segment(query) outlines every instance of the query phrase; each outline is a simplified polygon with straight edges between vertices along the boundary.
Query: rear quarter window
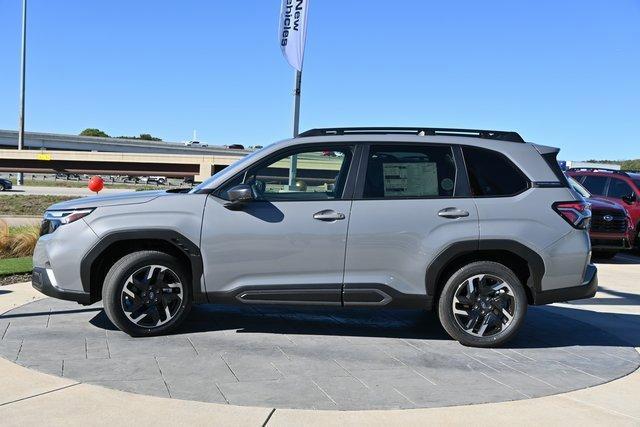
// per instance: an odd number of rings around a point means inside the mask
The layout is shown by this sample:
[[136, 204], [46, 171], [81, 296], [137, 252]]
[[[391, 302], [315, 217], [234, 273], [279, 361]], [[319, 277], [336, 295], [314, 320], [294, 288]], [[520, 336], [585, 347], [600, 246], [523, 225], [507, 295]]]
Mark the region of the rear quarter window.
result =
[[469, 179], [471, 191], [472, 195], [478, 197], [489, 197], [512, 196], [521, 193], [529, 188], [529, 181], [519, 168], [504, 155], [495, 151], [476, 147], [466, 146], [462, 148]]

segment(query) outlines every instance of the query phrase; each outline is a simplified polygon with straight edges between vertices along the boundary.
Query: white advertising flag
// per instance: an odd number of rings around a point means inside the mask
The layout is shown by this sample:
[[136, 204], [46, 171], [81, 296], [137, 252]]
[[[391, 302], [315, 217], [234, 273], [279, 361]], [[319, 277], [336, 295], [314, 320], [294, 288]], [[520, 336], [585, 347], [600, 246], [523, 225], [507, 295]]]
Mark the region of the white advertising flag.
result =
[[310, 0], [282, 0], [282, 6], [280, 16], [279, 36], [281, 48], [283, 54], [289, 64], [298, 71], [302, 71], [306, 36], [307, 13]]

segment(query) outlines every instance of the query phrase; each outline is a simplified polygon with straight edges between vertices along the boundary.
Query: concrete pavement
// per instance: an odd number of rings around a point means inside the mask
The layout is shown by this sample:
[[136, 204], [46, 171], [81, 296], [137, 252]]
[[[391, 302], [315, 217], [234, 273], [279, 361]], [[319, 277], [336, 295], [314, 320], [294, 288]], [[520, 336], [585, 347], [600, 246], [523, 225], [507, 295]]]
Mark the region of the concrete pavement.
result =
[[[174, 400], [126, 393], [46, 375], [0, 359], [0, 374], [3, 384], [0, 388], [0, 415], [4, 425], [19, 425], [42, 423], [49, 425], [84, 425], [88, 423], [101, 425], [130, 424], [135, 418], [136, 424], [147, 425], [193, 424], [198, 425], [384, 425], [392, 424], [421, 425], [433, 422], [450, 425], [490, 425], [513, 423], [528, 425], [579, 425], [640, 425], [640, 407], [637, 403], [637, 397], [640, 393], [640, 373], [637, 371], [623, 378], [603, 385], [557, 395], [511, 402], [424, 409], [373, 411], [321, 411], [242, 407]], [[636, 347], [640, 347], [640, 264], [623, 264], [619, 259], [617, 264], [600, 265], [600, 281], [602, 288], [596, 299], [552, 306], [545, 309], [592, 325], [626, 340]], [[0, 312], [40, 297], [27, 284], [0, 287]]]
[[39, 217], [33, 216], [4, 216], [0, 215], [0, 227], [5, 224], [10, 227], [15, 227], [33, 225], [37, 225], [41, 223], [42, 217], [38, 216]]

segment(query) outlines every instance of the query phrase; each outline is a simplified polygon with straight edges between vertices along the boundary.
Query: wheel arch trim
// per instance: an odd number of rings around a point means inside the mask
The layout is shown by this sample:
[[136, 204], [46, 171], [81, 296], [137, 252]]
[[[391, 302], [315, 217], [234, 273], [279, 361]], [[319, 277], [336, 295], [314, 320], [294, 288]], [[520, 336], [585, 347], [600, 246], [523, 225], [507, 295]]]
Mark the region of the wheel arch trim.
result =
[[508, 239], [482, 239], [480, 240], [470, 240], [455, 242], [448, 246], [437, 255], [432, 262], [428, 265], [425, 278], [426, 294], [431, 297], [432, 302], [436, 300], [436, 295], [441, 277], [443, 273], [450, 264], [460, 257], [483, 251], [505, 251], [526, 260], [529, 271], [529, 277], [525, 285], [529, 288], [535, 300], [537, 294], [541, 292], [541, 287], [542, 279], [545, 273], [545, 265], [542, 257], [529, 247], [519, 242]]
[[99, 241], [85, 254], [80, 263], [80, 273], [82, 286], [84, 291], [91, 294], [91, 303], [96, 302], [100, 299], [91, 292], [92, 282], [92, 268], [95, 262], [111, 247], [115, 244], [125, 241], [156, 240], [160, 240], [169, 244], [189, 259], [191, 274], [193, 302], [207, 302], [206, 295], [201, 285], [201, 280], [203, 276], [203, 261], [199, 247], [191, 240], [177, 231], [169, 229], [141, 229], [139, 230], [124, 230], [111, 232], [101, 237]]

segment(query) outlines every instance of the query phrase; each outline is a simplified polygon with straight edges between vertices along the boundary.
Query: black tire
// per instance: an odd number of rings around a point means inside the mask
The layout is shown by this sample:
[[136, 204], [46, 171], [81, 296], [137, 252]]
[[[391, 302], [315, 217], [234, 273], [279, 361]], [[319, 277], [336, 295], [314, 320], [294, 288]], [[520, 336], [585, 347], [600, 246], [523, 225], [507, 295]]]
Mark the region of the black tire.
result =
[[[468, 264], [453, 273], [447, 280], [441, 292], [438, 304], [438, 313], [441, 324], [450, 336], [465, 346], [480, 347], [496, 347], [502, 345], [514, 337], [520, 328], [525, 317], [527, 306], [527, 297], [522, 284], [512, 270], [499, 263], [487, 261], [480, 261]], [[495, 331], [482, 337], [473, 334], [480, 332], [471, 327], [471, 333], [462, 326], [454, 313], [454, 298], [470, 278], [485, 275], [493, 280], [499, 279], [508, 285], [509, 290], [503, 298], [498, 292], [494, 292], [494, 300], [501, 297], [508, 301], [511, 319], [504, 323], [507, 318], [495, 307], [489, 307], [492, 302], [484, 301], [487, 305], [486, 309], [491, 308], [483, 318], [501, 319], [499, 329], [497, 324], [493, 324], [488, 332]], [[468, 305], [470, 313], [482, 312], [482, 308], [476, 309], [481, 303], [476, 295], [475, 305]], [[471, 321], [471, 316], [467, 317], [459, 317]], [[502, 329], [505, 323], [507, 328]], [[490, 283], [488, 278], [485, 283]], [[486, 289], [491, 287], [484, 285]]]
[[593, 251], [592, 256], [593, 259], [600, 260], [609, 260], [613, 258], [617, 255], [617, 251]]
[[[102, 291], [103, 306], [108, 317], [117, 328], [133, 337], [162, 335], [170, 332], [180, 325], [188, 315], [192, 304], [190, 277], [185, 268], [176, 258], [163, 252], [147, 250], [129, 254], [118, 260], [110, 269], [105, 278]], [[171, 302], [174, 312], [171, 316], [161, 315], [159, 308], [164, 301], [166, 294], [155, 292], [156, 300], [142, 306], [141, 310], [148, 307], [152, 311], [152, 306], [156, 306], [157, 314], [163, 316], [165, 322], [158, 326], [140, 325], [129, 319], [124, 308], [126, 297], [123, 293], [123, 289], [132, 275], [150, 266], [159, 266], [168, 270], [179, 280], [182, 288], [180, 292], [182, 300]], [[153, 298], [154, 294], [149, 292], [147, 296]], [[157, 302], [160, 297], [160, 303]]]

